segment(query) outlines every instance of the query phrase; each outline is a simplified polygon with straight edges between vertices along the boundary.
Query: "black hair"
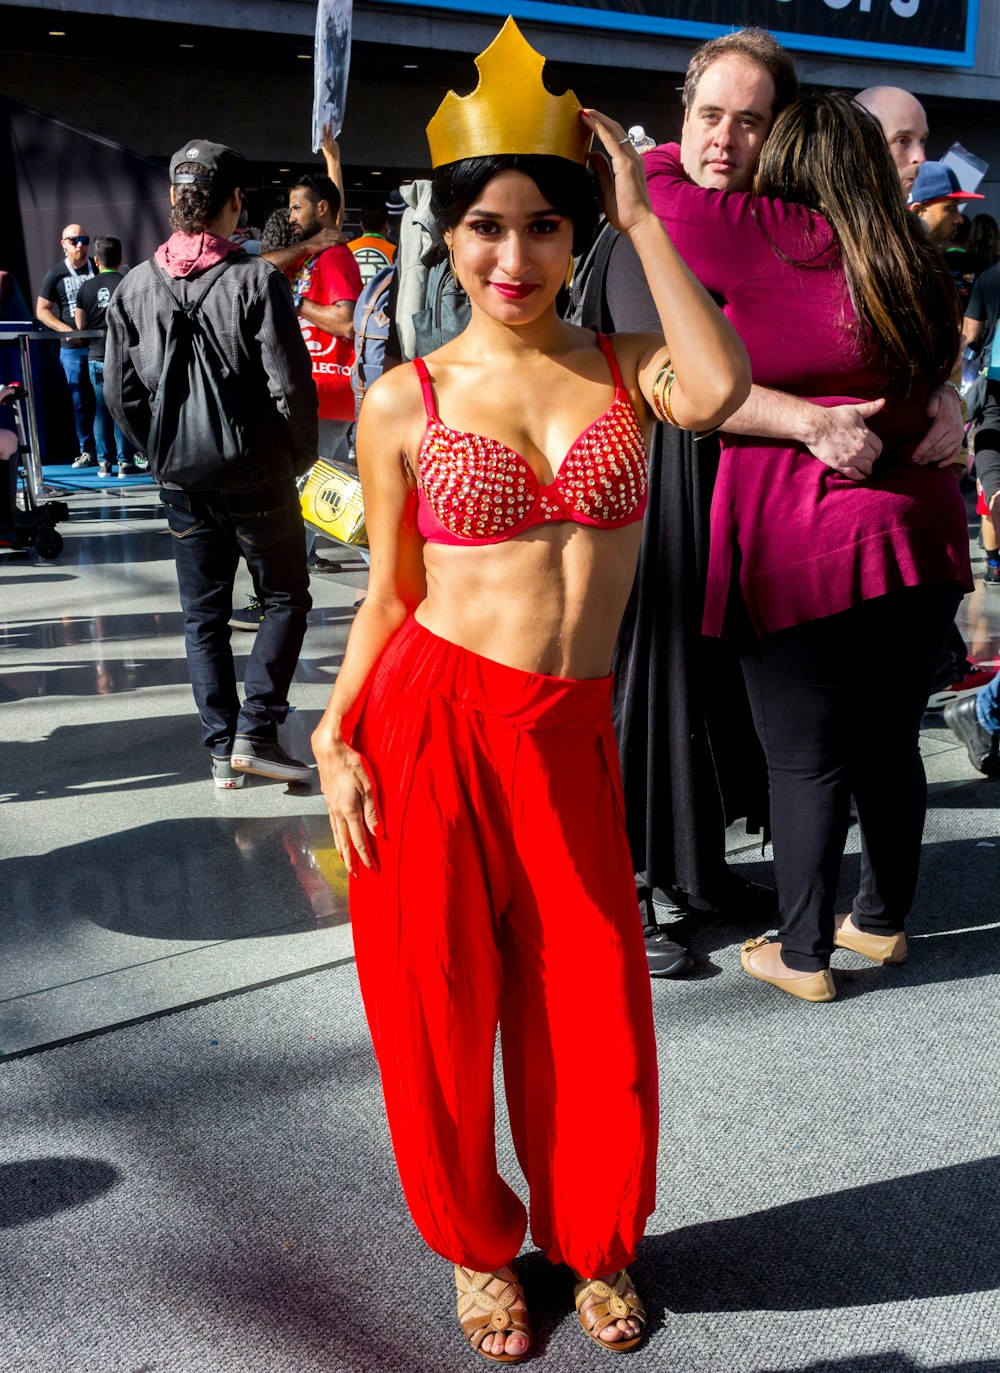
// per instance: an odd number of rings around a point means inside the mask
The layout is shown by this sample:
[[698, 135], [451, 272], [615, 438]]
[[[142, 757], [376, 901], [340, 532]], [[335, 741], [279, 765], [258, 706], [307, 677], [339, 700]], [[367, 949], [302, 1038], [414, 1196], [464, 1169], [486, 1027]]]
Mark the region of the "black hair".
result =
[[573, 254], [577, 256], [587, 251], [593, 242], [599, 214], [596, 190], [587, 169], [581, 164], [553, 155], [527, 154], [499, 154], [460, 160], [440, 167], [433, 173], [431, 211], [441, 231], [455, 227], [489, 181], [502, 172], [509, 170], [519, 171], [533, 180], [543, 197], [557, 213], [571, 220], [573, 225]]
[[174, 232], [189, 233], [203, 232], [227, 204], [236, 187], [221, 179], [216, 172], [201, 163], [179, 163], [174, 169], [174, 173], [189, 173], [198, 176], [197, 184], [174, 185], [175, 203], [170, 212], [170, 227]]
[[94, 256], [101, 266], [108, 268], [117, 268], [122, 262], [122, 249], [120, 240], [112, 236], [98, 236], [94, 242]]
[[1000, 259], [1000, 227], [990, 214], [982, 213], [972, 217], [967, 244], [968, 249], [975, 259], [977, 270], [983, 271], [992, 266]]
[[380, 233], [387, 225], [387, 210], [382, 206], [365, 206], [360, 213], [360, 225], [365, 231]]
[[266, 253], [292, 246], [297, 240], [290, 224], [288, 206], [276, 208], [268, 218], [261, 232], [260, 241], [260, 252]]
[[292, 189], [300, 188], [305, 190], [313, 206], [321, 200], [326, 200], [329, 205], [331, 214], [335, 219], [341, 207], [341, 199], [340, 192], [333, 180], [324, 174], [303, 173], [295, 182]]

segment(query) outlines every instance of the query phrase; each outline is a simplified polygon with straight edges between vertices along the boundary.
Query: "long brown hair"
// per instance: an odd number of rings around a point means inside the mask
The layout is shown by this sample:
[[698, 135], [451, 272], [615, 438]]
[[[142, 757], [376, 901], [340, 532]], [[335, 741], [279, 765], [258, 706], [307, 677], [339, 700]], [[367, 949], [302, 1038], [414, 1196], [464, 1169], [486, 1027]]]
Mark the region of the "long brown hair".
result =
[[837, 237], [852, 305], [871, 343], [885, 348], [890, 380], [908, 393], [916, 382], [935, 389], [952, 372], [957, 356], [959, 323], [956, 291], [944, 257], [903, 202], [899, 180], [879, 122], [847, 94], [834, 92], [803, 97], [782, 112], [765, 142], [754, 182], [754, 194], [775, 197], [805, 205], [826, 217]]

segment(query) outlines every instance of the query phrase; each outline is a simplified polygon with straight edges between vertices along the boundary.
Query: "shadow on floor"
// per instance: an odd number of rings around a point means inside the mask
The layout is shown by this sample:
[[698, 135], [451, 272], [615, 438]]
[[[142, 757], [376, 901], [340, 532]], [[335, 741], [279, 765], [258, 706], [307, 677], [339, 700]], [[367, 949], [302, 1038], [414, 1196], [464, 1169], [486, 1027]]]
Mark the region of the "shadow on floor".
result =
[[1000, 1159], [994, 1157], [933, 1170], [862, 1187], [832, 1192], [745, 1216], [684, 1227], [666, 1235], [646, 1237], [634, 1269], [648, 1305], [674, 1312], [811, 1311], [931, 1299], [958, 1294], [988, 1292], [1000, 1287], [1000, 1250], [996, 1243], [995, 1220], [1000, 1199]]
[[117, 1169], [102, 1161], [88, 1158], [50, 1157], [33, 1159], [0, 1165], [0, 1229], [8, 1229], [49, 1218], [64, 1210], [87, 1203], [102, 1195], [119, 1181]]

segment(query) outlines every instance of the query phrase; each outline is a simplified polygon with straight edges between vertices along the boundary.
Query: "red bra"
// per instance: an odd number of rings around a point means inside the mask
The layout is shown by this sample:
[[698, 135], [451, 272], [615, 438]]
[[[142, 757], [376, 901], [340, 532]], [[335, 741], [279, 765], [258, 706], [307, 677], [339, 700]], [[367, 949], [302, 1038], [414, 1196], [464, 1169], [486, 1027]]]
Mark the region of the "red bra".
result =
[[418, 457], [417, 531], [430, 542], [458, 545], [483, 545], [501, 542], [534, 526], [563, 521], [601, 528], [617, 528], [642, 520], [648, 498], [645, 441], [623, 382], [612, 346], [606, 335], [597, 334], [597, 341], [609, 364], [616, 391], [610, 407], [573, 442], [551, 484], [542, 485], [523, 456], [494, 438], [450, 429], [438, 417], [430, 376], [422, 359], [413, 360], [423, 391], [427, 422]]

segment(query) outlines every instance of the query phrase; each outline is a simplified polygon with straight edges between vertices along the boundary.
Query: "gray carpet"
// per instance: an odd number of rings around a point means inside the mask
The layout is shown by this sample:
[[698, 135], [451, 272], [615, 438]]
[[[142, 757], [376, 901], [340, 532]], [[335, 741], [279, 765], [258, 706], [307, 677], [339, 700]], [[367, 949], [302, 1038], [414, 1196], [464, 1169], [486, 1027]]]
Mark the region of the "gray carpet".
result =
[[[898, 1373], [919, 1369], [1000, 1371], [998, 1000], [1000, 943], [996, 926], [998, 786], [983, 782], [935, 794], [909, 964], [880, 970], [847, 953], [836, 955], [840, 998], [829, 1006], [807, 1006], [747, 980], [738, 969], [738, 941], [755, 931], [715, 923], [695, 932], [698, 972], [688, 980], [654, 985], [663, 1097], [659, 1205], [633, 1272], [652, 1313], [651, 1337], [622, 1367], [680, 1373]], [[0, 1363], [5, 1373], [399, 1373], [443, 1367], [483, 1368], [456, 1334], [448, 1270], [423, 1248], [405, 1212], [395, 1175], [353, 969], [347, 964], [2, 1064], [0, 1167]], [[529, 1251], [522, 1266], [536, 1327], [536, 1366], [559, 1370], [608, 1368], [611, 1356], [587, 1343], [571, 1317], [569, 1277]], [[518, 1185], [511, 1147], [503, 1143], [502, 1168]], [[850, 854], [844, 867], [845, 893], [858, 865]]]

